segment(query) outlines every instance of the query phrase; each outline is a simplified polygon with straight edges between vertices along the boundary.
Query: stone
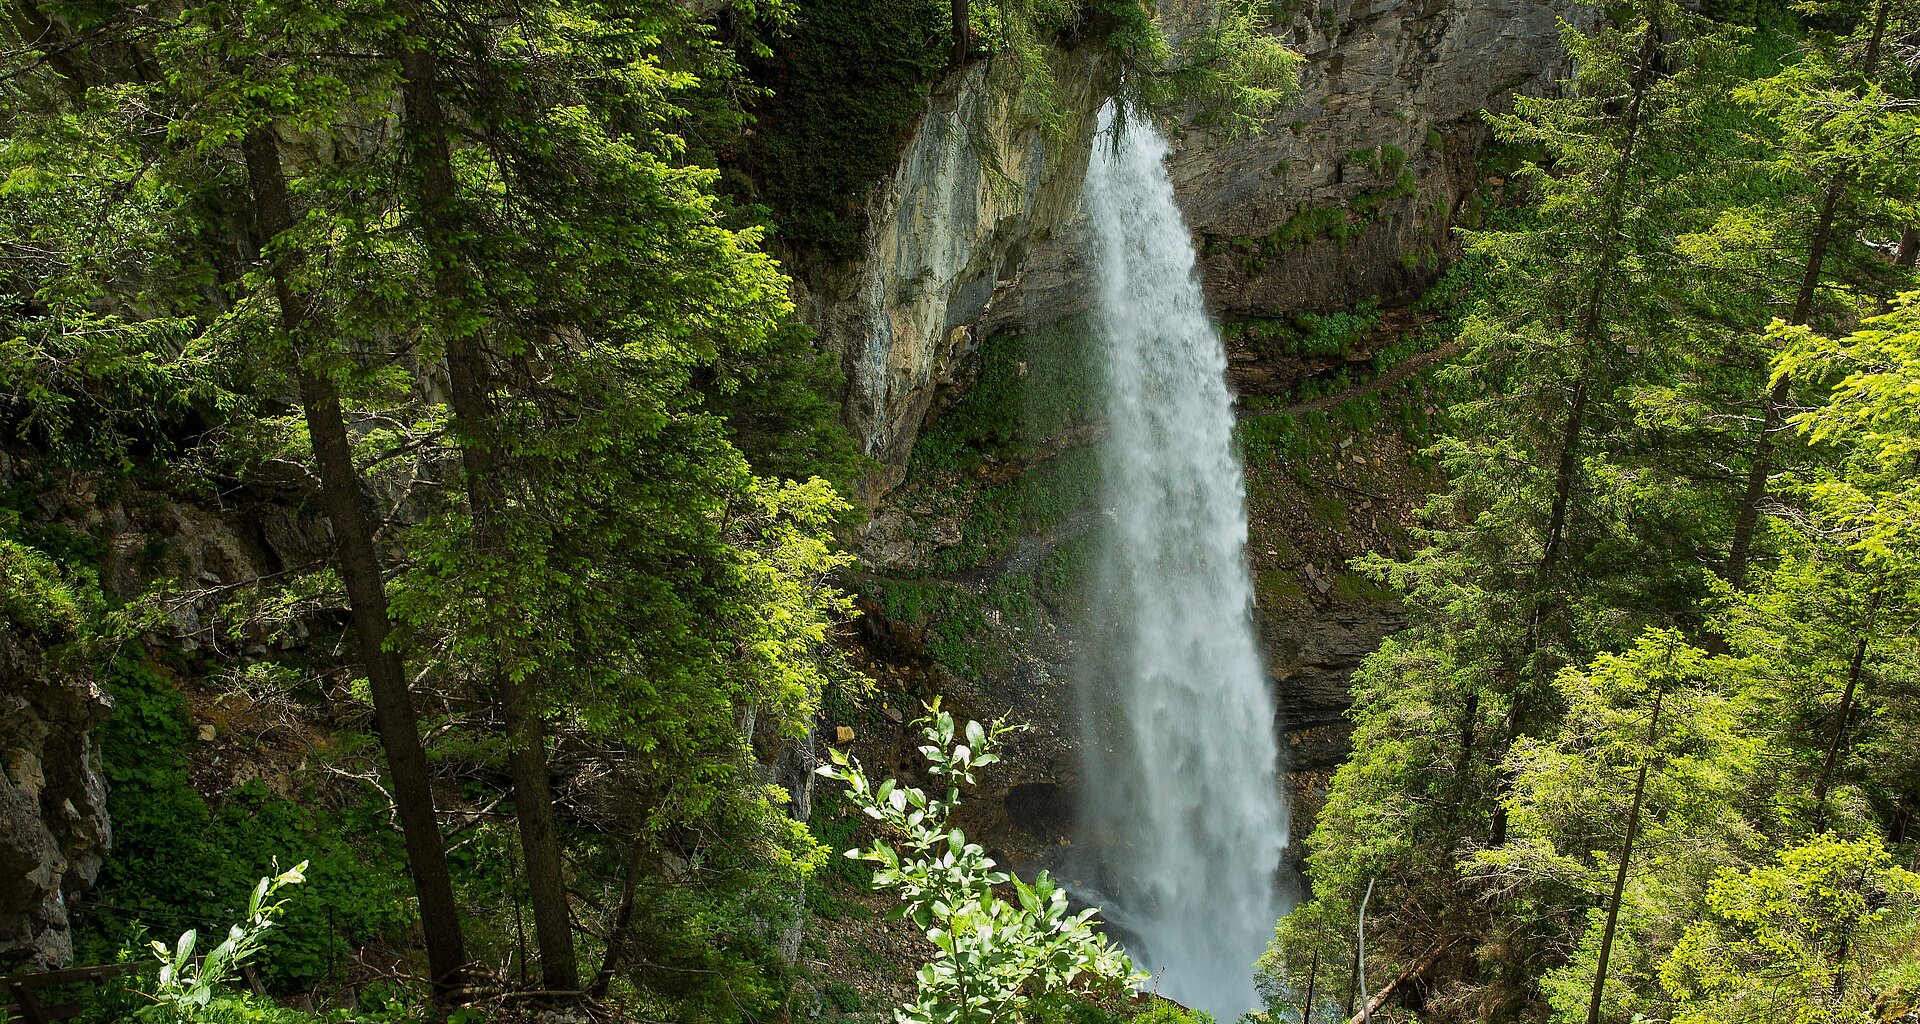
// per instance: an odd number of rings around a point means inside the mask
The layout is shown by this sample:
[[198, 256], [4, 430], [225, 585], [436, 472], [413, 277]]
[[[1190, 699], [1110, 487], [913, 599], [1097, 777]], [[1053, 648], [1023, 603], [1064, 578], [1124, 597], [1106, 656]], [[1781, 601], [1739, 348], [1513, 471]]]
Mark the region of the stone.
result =
[[1062, 139], [1014, 97], [1022, 85], [1016, 62], [976, 61], [938, 87], [891, 175], [866, 199], [866, 256], [850, 266], [826, 268], [802, 283], [800, 308], [827, 348], [839, 354], [849, 374], [843, 416], [866, 453], [883, 467], [855, 492], [870, 507], [904, 479], [908, 457], [939, 387], [947, 383], [986, 332], [975, 329], [997, 302], [1025, 298], [1032, 289], [1017, 273], [1029, 247], [1073, 220], [1092, 139], [1094, 111], [1111, 91], [1114, 73], [1096, 47], [1081, 47], [1053, 58], [1068, 129]]
[[835, 739], [836, 745], [843, 745], [852, 742], [855, 737], [855, 732], [851, 727], [844, 725], [838, 725], [835, 730]]
[[[1304, 58], [1301, 96], [1262, 131], [1232, 139], [1188, 125], [1168, 166], [1183, 210], [1200, 243], [1207, 296], [1216, 312], [1226, 317], [1341, 308], [1373, 295], [1391, 302], [1415, 293], [1439, 273], [1466, 198], [1480, 184], [1474, 158], [1489, 135], [1478, 113], [1519, 93], [1550, 93], [1567, 70], [1559, 24], [1589, 25], [1596, 15], [1574, 0], [1331, 0], [1273, 25]], [[881, 469], [855, 489], [870, 510], [903, 481], [913, 445], [930, 416], [964, 390], [965, 358], [993, 332], [1045, 327], [1086, 311], [1089, 293], [1078, 194], [1092, 140], [1093, 114], [1112, 91], [1114, 70], [1093, 46], [1052, 55], [1067, 131], [1050, 135], [1013, 96], [1020, 84], [1013, 62], [977, 62], [938, 86], [892, 173], [867, 199], [865, 253], [855, 262], [812, 268], [798, 288], [801, 312], [846, 369], [845, 421]], [[1344, 207], [1363, 196], [1379, 206], [1355, 238], [1261, 245], [1303, 207]], [[1194, 20], [1203, 0], [1168, 0], [1159, 5], [1171, 26]]]
[[215, 726], [209, 723], [204, 723], [199, 726], [197, 734], [200, 742], [213, 742], [218, 734]]
[[111, 701], [91, 678], [58, 670], [51, 664], [41, 639], [8, 623], [0, 623], [0, 714], [0, 892], [0, 974], [21, 965], [42, 969], [63, 965], [73, 953], [68, 907], [92, 885], [112, 844], [99, 749], [93, 730], [111, 709]]

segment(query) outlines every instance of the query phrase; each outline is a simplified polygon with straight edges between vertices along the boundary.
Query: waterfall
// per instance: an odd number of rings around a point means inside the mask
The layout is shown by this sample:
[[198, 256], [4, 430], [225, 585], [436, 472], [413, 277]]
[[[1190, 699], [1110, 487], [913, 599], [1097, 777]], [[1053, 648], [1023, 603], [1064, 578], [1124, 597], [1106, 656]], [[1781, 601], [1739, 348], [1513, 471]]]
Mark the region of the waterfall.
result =
[[1252, 964], [1267, 946], [1280, 910], [1275, 880], [1288, 829], [1279, 780], [1275, 707], [1254, 632], [1243, 474], [1232, 445], [1233, 420], [1222, 339], [1205, 312], [1192, 242], [1163, 165], [1169, 144], [1150, 124], [1117, 120], [1112, 102], [1103, 110], [1082, 201], [1089, 218], [1098, 286], [1094, 312], [1107, 357], [1109, 438], [1104, 448], [1103, 505], [1111, 519], [1092, 572], [1080, 691], [1085, 738], [1078, 852], [1087, 887], [1143, 967], [1158, 974], [1158, 992], [1230, 1022], [1258, 1004]]

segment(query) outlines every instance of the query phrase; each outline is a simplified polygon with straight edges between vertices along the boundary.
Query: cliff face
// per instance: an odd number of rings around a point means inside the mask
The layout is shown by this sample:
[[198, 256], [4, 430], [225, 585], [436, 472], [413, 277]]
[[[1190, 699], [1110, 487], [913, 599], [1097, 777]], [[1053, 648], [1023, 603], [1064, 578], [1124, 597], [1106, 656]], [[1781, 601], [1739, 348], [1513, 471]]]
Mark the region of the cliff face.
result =
[[1052, 130], [1020, 103], [1018, 69], [1009, 62], [978, 62], [941, 85], [908, 143], [894, 172], [868, 199], [865, 256], [856, 266], [823, 273], [803, 289], [801, 304], [829, 347], [841, 355], [849, 377], [844, 417], [866, 452], [884, 467], [868, 484], [870, 499], [886, 493], [903, 479], [909, 451], [936, 395], [978, 343], [974, 327], [1018, 289], [1018, 279], [1031, 250], [1065, 229], [1074, 215], [1092, 135], [1093, 114], [1107, 91], [1108, 70], [1091, 49], [1060, 54], [1054, 61], [1065, 127]]
[[99, 752], [92, 730], [106, 715], [112, 705], [93, 680], [52, 666], [43, 642], [13, 622], [0, 622], [0, 753], [0, 970], [22, 962], [43, 968], [64, 963], [72, 949], [69, 902], [92, 885], [107, 855], [111, 838]]
[[[1301, 95], [1260, 134], [1232, 141], [1191, 129], [1178, 139], [1170, 173], [1203, 256], [1206, 293], [1226, 320], [1302, 309], [1333, 310], [1374, 295], [1391, 301], [1415, 291], [1436, 275], [1475, 181], [1475, 159], [1487, 136], [1478, 113], [1514, 92], [1547, 89], [1566, 70], [1558, 25], [1588, 16], [1571, 0], [1330, 0], [1275, 27], [1305, 59]], [[867, 453], [884, 463], [863, 495], [871, 505], [901, 482], [914, 441], [980, 341], [990, 332], [1042, 328], [1085, 311], [1087, 292], [1077, 204], [1096, 111], [1110, 91], [1112, 71], [1087, 47], [1059, 56], [1054, 67], [1069, 128], [1052, 135], [1017, 102], [1018, 79], [1010, 62], [978, 62], [941, 85], [892, 173], [868, 199], [865, 256], [852, 267], [816, 273], [803, 290], [803, 308], [847, 373], [846, 417]]]
[[[957, 713], [1031, 723], [966, 812], [971, 827], [1016, 863], [1056, 861], [1071, 830], [1077, 772], [1074, 622], [1087, 544], [1101, 522], [1093, 452], [1100, 439], [1097, 354], [1080, 318], [1090, 294], [1077, 198], [1093, 118], [1107, 91], [1097, 64], [1073, 55], [1085, 77], [1064, 73], [1075, 130], [1051, 138], [1007, 118], [1006, 81], [977, 66], [943, 89], [889, 181], [873, 197], [866, 258], [840, 282], [814, 283], [807, 308], [848, 373], [847, 418], [883, 465], [862, 496], [875, 513], [862, 534], [864, 633], [888, 702], [887, 713], [852, 722], [870, 767], [913, 768], [910, 716], [917, 699], [939, 692]], [[1305, 61], [1300, 98], [1259, 135], [1229, 141], [1192, 128], [1179, 137], [1169, 171], [1200, 252], [1208, 300], [1225, 323], [1343, 309], [1376, 297], [1389, 308], [1412, 299], [1444, 268], [1453, 226], [1470, 215], [1486, 133], [1479, 112], [1517, 91], [1546, 91], [1565, 71], [1559, 20], [1581, 18], [1571, 0], [1331, 0], [1278, 26]], [[1282, 451], [1249, 447], [1250, 557], [1260, 598], [1256, 617], [1280, 698], [1296, 837], [1309, 830], [1325, 779], [1346, 755], [1348, 678], [1400, 618], [1391, 597], [1343, 570], [1349, 557], [1405, 546], [1408, 515], [1434, 483], [1396, 427], [1328, 431]], [[1258, 332], [1228, 333], [1233, 382], [1238, 391], [1286, 395], [1302, 378], [1346, 361], [1356, 366], [1404, 335], [1388, 329], [1328, 360], [1260, 342]], [[985, 113], [974, 133], [998, 140], [1018, 189], [990, 189], [956, 125]]]
[[[1474, 161], [1487, 136], [1479, 111], [1503, 105], [1510, 94], [1546, 92], [1568, 71], [1558, 26], [1592, 19], [1592, 11], [1568, 0], [1327, 0], [1316, 10], [1296, 15], [1287, 31], [1291, 45], [1305, 56], [1301, 100], [1275, 118], [1279, 130], [1233, 143], [1191, 133], [1169, 168], [1203, 252], [1208, 295], [1225, 318], [1290, 309], [1332, 309], [1375, 295], [1390, 299], [1423, 286], [1433, 275], [1475, 182]], [[1334, 208], [1349, 211], [1343, 224], [1328, 214]]]

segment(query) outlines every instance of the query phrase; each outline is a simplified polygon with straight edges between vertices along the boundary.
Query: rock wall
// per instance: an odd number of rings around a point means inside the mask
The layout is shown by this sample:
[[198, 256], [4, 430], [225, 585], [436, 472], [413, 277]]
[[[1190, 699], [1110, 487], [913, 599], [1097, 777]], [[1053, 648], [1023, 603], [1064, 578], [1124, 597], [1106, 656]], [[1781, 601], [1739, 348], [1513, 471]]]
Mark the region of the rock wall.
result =
[[[1566, 72], [1558, 25], [1590, 16], [1572, 0], [1330, 0], [1273, 26], [1305, 59], [1301, 95], [1260, 134], [1228, 140], [1194, 128], [1178, 138], [1170, 173], [1202, 252], [1207, 295], [1223, 318], [1340, 308], [1372, 295], [1391, 301], [1415, 292], [1439, 272], [1475, 178], [1475, 159], [1487, 136], [1478, 112], [1517, 91], [1544, 91]], [[1016, 103], [1018, 80], [1009, 62], [978, 62], [941, 85], [892, 174], [869, 198], [866, 256], [854, 266], [815, 273], [802, 289], [802, 309], [846, 367], [846, 420], [882, 469], [866, 482], [863, 496], [871, 506], [902, 481], [912, 446], [929, 414], [947, 401], [967, 358], [989, 332], [1041, 328], [1086, 310], [1078, 199], [1096, 110], [1110, 92], [1114, 71], [1089, 46], [1057, 57], [1055, 70], [1070, 128], [1052, 135]]]
[[92, 885], [112, 844], [99, 751], [92, 730], [112, 708], [109, 700], [92, 679], [51, 665], [44, 643], [18, 623], [0, 622], [0, 971], [22, 964], [45, 968], [64, 963], [73, 951], [68, 908], [72, 900]]
[[[1224, 317], [1285, 310], [1338, 308], [1373, 295], [1391, 299], [1423, 286], [1437, 270], [1464, 201], [1475, 186], [1474, 161], [1487, 136], [1479, 111], [1503, 106], [1512, 94], [1549, 92], [1569, 71], [1559, 33], [1562, 21], [1585, 24], [1595, 13], [1571, 0], [1327, 0], [1294, 15], [1284, 34], [1305, 60], [1300, 101], [1275, 117], [1275, 131], [1234, 142], [1191, 132], [1169, 168], [1204, 253], [1208, 295]], [[1315, 232], [1315, 212], [1347, 209], [1345, 223]]]
[[1029, 250], [1064, 228], [1074, 216], [1090, 143], [1094, 112], [1106, 94], [1109, 71], [1095, 50], [1083, 47], [1054, 57], [1063, 126], [1049, 127], [1020, 101], [1019, 71], [1011, 62], [977, 62], [941, 85], [902, 154], [897, 170], [867, 199], [866, 257], [855, 266], [821, 274], [803, 286], [800, 304], [828, 347], [841, 355], [848, 376], [845, 419], [866, 451], [883, 466], [866, 487], [872, 500], [901, 482], [909, 452], [935, 396], [977, 344], [974, 326], [997, 304], [1015, 293]]

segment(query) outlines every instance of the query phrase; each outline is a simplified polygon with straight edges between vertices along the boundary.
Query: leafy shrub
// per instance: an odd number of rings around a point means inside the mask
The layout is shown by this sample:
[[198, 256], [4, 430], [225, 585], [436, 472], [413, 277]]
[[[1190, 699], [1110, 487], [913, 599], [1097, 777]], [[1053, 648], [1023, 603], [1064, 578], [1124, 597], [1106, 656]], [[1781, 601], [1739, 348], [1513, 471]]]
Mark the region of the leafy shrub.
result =
[[198, 929], [186, 929], [172, 946], [156, 940], [149, 945], [161, 965], [151, 996], [154, 1004], [135, 1015], [138, 1020], [161, 1022], [215, 1020], [217, 1015], [209, 1012], [213, 999], [259, 953], [276, 917], [284, 910], [286, 901], [273, 898], [285, 887], [304, 881], [305, 861], [285, 872], [260, 878], [250, 893], [244, 922], [231, 925], [225, 939], [197, 958]]
[[103, 759], [116, 842], [94, 891], [79, 905], [78, 956], [98, 963], [135, 938], [139, 924], [168, 930], [210, 927], [234, 917], [243, 900], [243, 879], [261, 876], [277, 860], [291, 860], [299, 851], [310, 851], [309, 898], [293, 906], [265, 941], [257, 965], [267, 985], [281, 989], [308, 988], [327, 977], [357, 946], [375, 938], [403, 934], [412, 914], [400, 839], [372, 807], [316, 812], [271, 792], [257, 779], [230, 790], [217, 808], [210, 807], [190, 778], [187, 752], [192, 741], [184, 700], [171, 681], [151, 666], [121, 658], [104, 673], [116, 707], [102, 729]]
[[[959, 786], [975, 784], [974, 770], [997, 762], [1000, 738], [1010, 727], [969, 722], [962, 728], [934, 701], [920, 723], [926, 744], [920, 747], [932, 775], [950, 781], [944, 801], [890, 779], [873, 786], [855, 760], [838, 748], [829, 748], [831, 763], [818, 769], [821, 775], [848, 783], [848, 798], [900, 845], [898, 849], [885, 838], [844, 854], [875, 865], [873, 887], [895, 890], [904, 902], [898, 915], [921, 928], [938, 953], [919, 970], [917, 1000], [895, 1012], [898, 1021], [947, 1024], [954, 1021], [1016, 1019], [1035, 998], [1087, 986], [1117, 988], [1143, 979], [1127, 956], [1095, 930], [1095, 909], [1069, 913], [1066, 893], [1044, 871], [1031, 884], [995, 869], [997, 864], [948, 821], [959, 800]], [[1001, 900], [994, 887], [1012, 884], [1018, 903]]]

